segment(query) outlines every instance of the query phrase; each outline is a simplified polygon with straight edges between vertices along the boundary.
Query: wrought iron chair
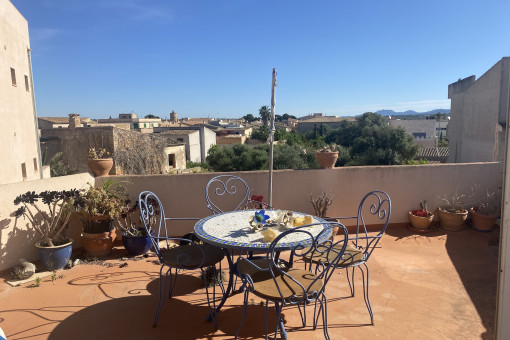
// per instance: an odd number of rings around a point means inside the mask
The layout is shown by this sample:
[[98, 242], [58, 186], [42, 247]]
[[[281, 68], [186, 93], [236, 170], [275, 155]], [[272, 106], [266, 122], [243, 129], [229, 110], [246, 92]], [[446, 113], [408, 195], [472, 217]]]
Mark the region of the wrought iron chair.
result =
[[250, 189], [247, 183], [240, 177], [232, 175], [217, 175], [208, 181], [205, 191], [205, 196], [207, 204], [207, 208], [210, 209], [213, 214], [216, 214], [228, 211], [244, 210], [253, 207], [257, 208], [262, 207], [269, 209], [273, 208], [268, 204], [250, 199]]
[[[391, 213], [391, 201], [389, 195], [382, 191], [372, 191], [364, 196], [359, 206], [357, 216], [345, 217], [332, 217], [327, 220], [341, 220], [356, 219], [356, 234], [351, 236], [349, 239], [353, 244], [349, 244], [345, 251], [345, 255], [351, 257], [352, 261], [341, 261], [337, 262], [336, 267], [345, 268], [351, 295], [354, 298], [355, 291], [354, 278], [355, 268], [359, 268], [362, 276], [363, 290], [363, 295], [366, 306], [370, 315], [371, 323], [373, 326], [374, 322], [373, 313], [369, 298], [369, 270], [367, 263], [375, 248], [379, 242], [388, 225]], [[328, 258], [325, 253], [310, 252], [305, 256], [305, 260], [309, 265], [321, 263], [329, 263], [332, 259]], [[374, 236], [373, 232], [377, 232]], [[369, 235], [369, 228], [371, 232]]]
[[[221, 260], [225, 257], [222, 249], [206, 244], [199, 244], [188, 238], [180, 238], [170, 237], [167, 222], [174, 220], [197, 220], [194, 218], [169, 218], [165, 216], [164, 210], [160, 200], [153, 192], [145, 191], [140, 193], [138, 202], [140, 210], [141, 218], [144, 224], [146, 230], [151, 239], [152, 245], [156, 253], [161, 264], [160, 272], [159, 291], [159, 298], [154, 320], [153, 327], [156, 327], [157, 322], [162, 306], [168, 284], [169, 299], [171, 298], [179, 270], [189, 270], [200, 269], [206, 290], [207, 302], [216, 327], [217, 327], [215, 299], [216, 289], [216, 285], [218, 278], [218, 272], [216, 268], [216, 264], [220, 264], [219, 269], [221, 273]], [[212, 276], [215, 281], [212, 286], [212, 299], [210, 299], [206, 272], [212, 271]], [[218, 284], [223, 294], [224, 294], [224, 289], [222, 284]]]
[[[208, 181], [205, 191], [205, 196], [207, 204], [207, 208], [210, 209], [213, 214], [218, 214], [227, 211], [243, 210], [256, 208], [273, 209], [273, 207], [268, 204], [250, 198], [250, 189], [247, 183], [240, 177], [232, 175], [217, 175]], [[255, 262], [259, 261], [260, 266], [265, 261], [264, 258], [258, 257], [254, 257], [253, 253], [249, 253], [250, 259]], [[242, 255], [242, 252], [236, 255], [235, 251], [231, 250], [230, 255], [234, 263], [236, 256]], [[233, 289], [235, 290], [237, 285], [237, 279], [238, 273], [234, 272], [236, 278], [233, 285]]]
[[[266, 339], [268, 339], [267, 318], [269, 300], [275, 304], [277, 317], [274, 340], [280, 331], [282, 339], [288, 339], [282, 320], [282, 308], [289, 305], [298, 305], [303, 325], [306, 326], [306, 311], [302, 312], [301, 309], [312, 303], [320, 304], [318, 315], [322, 310], [323, 331], [326, 339], [330, 339], [327, 327], [327, 299], [325, 293], [326, 285], [342, 257], [347, 244], [348, 235], [347, 230], [340, 222], [327, 222], [323, 231], [315, 237], [306, 228], [322, 223], [317, 223], [287, 230], [273, 240], [267, 252], [266, 264], [262, 267], [244, 257], [239, 257], [237, 264], [241, 278], [245, 287], [242, 319], [236, 333], [237, 337], [246, 317], [248, 299], [250, 292], [265, 300], [265, 315]], [[294, 260], [311, 252], [322, 254], [331, 259], [326, 263], [317, 264], [313, 271], [310, 265], [307, 270], [292, 268]], [[279, 251], [275, 250], [276, 245], [289, 242], [290, 253], [288, 263], [288, 268], [282, 268], [279, 261]], [[332, 227], [338, 227], [343, 237], [338, 241], [338, 235], [336, 243], [329, 239], [322, 243], [317, 242], [326, 233], [330, 233]], [[312, 245], [305, 247], [298, 242], [293, 242], [292, 239], [295, 234], [304, 234], [312, 240]], [[317, 326], [318, 318], [314, 317], [314, 330]]]

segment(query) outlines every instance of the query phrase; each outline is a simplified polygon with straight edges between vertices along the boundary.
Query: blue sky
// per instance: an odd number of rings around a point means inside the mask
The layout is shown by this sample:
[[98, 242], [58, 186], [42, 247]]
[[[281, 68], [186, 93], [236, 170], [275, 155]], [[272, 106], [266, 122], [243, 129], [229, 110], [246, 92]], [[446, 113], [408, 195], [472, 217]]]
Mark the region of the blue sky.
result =
[[29, 23], [37, 110], [40, 116], [65, 116], [73, 111], [92, 118], [115, 116], [124, 112], [136, 112], [140, 117], [150, 113], [166, 118], [173, 109], [182, 117], [238, 117], [251, 113], [256, 115], [260, 106], [270, 104], [272, 67], [277, 68], [276, 113], [300, 116], [315, 112], [343, 116], [384, 109], [425, 111], [437, 108], [449, 108], [447, 85], [470, 75], [479, 77], [504, 56], [510, 56], [510, 0], [480, 1], [442, 1], [288, 0], [86, 0], [11, 0]]

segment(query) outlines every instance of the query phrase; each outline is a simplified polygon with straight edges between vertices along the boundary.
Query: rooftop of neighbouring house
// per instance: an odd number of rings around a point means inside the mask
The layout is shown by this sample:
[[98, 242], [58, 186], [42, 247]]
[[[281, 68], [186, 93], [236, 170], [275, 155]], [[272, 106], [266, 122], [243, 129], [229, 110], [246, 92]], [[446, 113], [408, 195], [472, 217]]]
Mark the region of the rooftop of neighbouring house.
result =
[[[376, 325], [369, 325], [370, 319], [364, 303], [359, 272], [356, 277], [357, 290], [355, 297], [350, 298], [344, 271], [336, 271], [327, 288], [329, 331], [332, 339], [493, 339], [494, 332], [499, 242], [499, 227], [488, 233], [478, 232], [467, 228], [463, 231], [446, 233], [437, 228], [426, 234], [415, 234], [404, 227], [391, 225], [368, 262], [370, 270], [370, 296]], [[156, 257], [140, 258], [136, 261], [125, 257], [124, 249], [119, 246], [103, 264], [84, 264], [58, 272], [53, 282], [50, 275], [42, 278], [39, 287], [30, 287], [34, 282], [13, 288], [5, 282], [10, 276], [5, 271], [0, 279], [0, 325], [9, 340], [24, 339], [232, 339], [241, 317], [242, 294], [231, 296], [218, 316], [218, 331], [206, 319], [208, 308], [198, 271], [182, 272], [177, 281], [173, 299], [164, 302], [157, 328], [152, 328], [152, 321], [157, 302], [159, 265], [155, 264]], [[240, 334], [241, 339], [260, 339], [264, 333], [264, 307], [260, 305], [261, 299], [250, 295], [247, 317]], [[292, 307], [283, 311], [286, 327], [291, 339], [323, 339], [322, 325], [315, 331], [311, 326], [311, 316], [306, 327], [301, 327], [298, 310]], [[269, 329], [274, 330], [275, 315], [273, 306], [269, 314]]]

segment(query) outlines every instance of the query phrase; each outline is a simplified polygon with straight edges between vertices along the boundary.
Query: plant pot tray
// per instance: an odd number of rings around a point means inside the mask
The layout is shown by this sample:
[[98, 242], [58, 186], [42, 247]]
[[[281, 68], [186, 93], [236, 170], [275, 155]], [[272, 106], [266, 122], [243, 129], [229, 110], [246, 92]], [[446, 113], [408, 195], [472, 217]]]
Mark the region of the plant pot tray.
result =
[[412, 231], [417, 233], [422, 234], [427, 233], [433, 230], [432, 226], [431, 225], [427, 228], [425, 229], [421, 229], [415, 228], [410, 224], [408, 224], [407, 228]]

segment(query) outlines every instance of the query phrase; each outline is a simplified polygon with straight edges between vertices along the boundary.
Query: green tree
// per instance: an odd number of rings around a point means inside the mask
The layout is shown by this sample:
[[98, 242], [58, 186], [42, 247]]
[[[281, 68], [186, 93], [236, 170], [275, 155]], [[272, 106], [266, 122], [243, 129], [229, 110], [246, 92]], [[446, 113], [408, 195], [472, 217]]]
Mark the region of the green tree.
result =
[[297, 119], [295, 116], [287, 114], [288, 113], [286, 113], [282, 115], [282, 120], [288, 120], [289, 118], [296, 119]]
[[305, 153], [302, 148], [298, 145], [277, 144], [274, 146], [273, 163], [274, 169], [294, 169], [317, 168], [318, 164], [315, 158], [314, 154]]
[[147, 119], [160, 119], [160, 117], [158, 116], [156, 116], [152, 114], [149, 114], [144, 117]]
[[259, 119], [255, 117], [254, 118], [253, 114], [248, 114], [242, 117], [242, 119], [243, 119], [250, 123], [257, 120]]
[[269, 129], [266, 125], [262, 125], [262, 126], [253, 129], [251, 136], [252, 139], [255, 139], [263, 141], [266, 142], [269, 135]]
[[210, 167], [214, 171], [226, 172], [235, 171], [240, 171], [259, 170], [267, 168], [268, 158], [267, 145], [252, 147], [242, 144], [233, 144], [235, 145], [221, 147], [217, 145], [212, 146], [209, 151], [208, 155], [206, 159]]
[[344, 165], [392, 165], [405, 164], [416, 156], [418, 152], [418, 147], [414, 143], [414, 139], [411, 135], [407, 134], [403, 128], [388, 125], [385, 118], [378, 114], [368, 112], [357, 118], [355, 122], [343, 122], [339, 128], [331, 131], [325, 138], [326, 143], [335, 143], [349, 149], [350, 159]]
[[264, 123], [262, 124], [267, 126], [270, 118], [271, 112], [269, 107], [267, 106], [262, 106], [259, 110], [259, 114], [261, 117], [263, 122]]

